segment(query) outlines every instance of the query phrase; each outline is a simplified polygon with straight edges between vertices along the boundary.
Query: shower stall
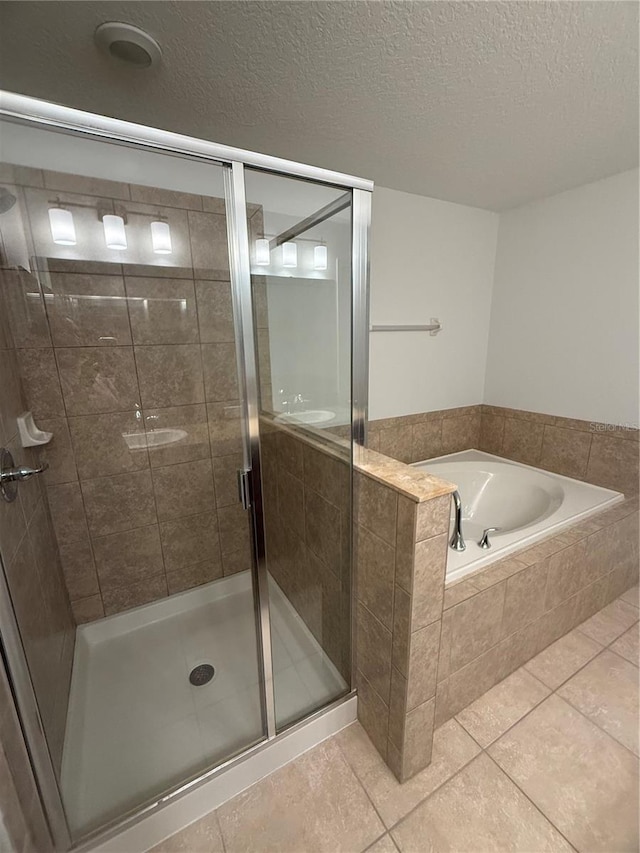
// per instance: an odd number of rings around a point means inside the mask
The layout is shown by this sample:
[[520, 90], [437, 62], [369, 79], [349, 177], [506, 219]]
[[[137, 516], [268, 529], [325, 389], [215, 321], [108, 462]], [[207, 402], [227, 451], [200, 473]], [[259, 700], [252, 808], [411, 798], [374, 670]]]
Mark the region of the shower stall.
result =
[[352, 696], [352, 476], [354, 447], [363, 443], [366, 419], [368, 243], [372, 184], [368, 181], [2, 92], [0, 100], [0, 377], [1, 381], [0, 620], [4, 674], [11, 688], [48, 825], [58, 850], [101, 841], [217, 778]]

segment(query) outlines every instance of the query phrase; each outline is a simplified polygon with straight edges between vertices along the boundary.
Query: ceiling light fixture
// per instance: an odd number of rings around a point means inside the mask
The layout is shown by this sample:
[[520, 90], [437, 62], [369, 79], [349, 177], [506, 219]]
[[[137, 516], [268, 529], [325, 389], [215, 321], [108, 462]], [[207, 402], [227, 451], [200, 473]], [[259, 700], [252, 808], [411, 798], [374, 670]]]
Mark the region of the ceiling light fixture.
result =
[[101, 51], [107, 55], [140, 69], [155, 67], [161, 63], [162, 52], [159, 44], [153, 37], [141, 29], [130, 24], [118, 22], [106, 22], [97, 28], [94, 35], [94, 41]]

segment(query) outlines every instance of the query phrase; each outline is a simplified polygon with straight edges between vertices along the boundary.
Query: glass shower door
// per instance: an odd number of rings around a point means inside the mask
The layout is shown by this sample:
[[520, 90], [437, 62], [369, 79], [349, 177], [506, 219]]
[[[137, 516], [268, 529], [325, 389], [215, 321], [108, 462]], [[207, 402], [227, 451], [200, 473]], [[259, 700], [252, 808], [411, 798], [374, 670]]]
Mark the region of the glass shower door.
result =
[[257, 384], [265, 554], [258, 569], [266, 575], [270, 614], [276, 730], [281, 730], [349, 691], [351, 672], [351, 405], [352, 191], [245, 168], [245, 175]]
[[[45, 734], [49, 760], [73, 839], [116, 820], [263, 739], [266, 731], [263, 719], [263, 677], [256, 629], [249, 516], [237, 499], [236, 470], [242, 466], [242, 401], [239, 393], [229, 262], [223, 166], [3, 122], [2, 209], [0, 213], [1, 409], [2, 445], [10, 450], [16, 464], [49, 465], [45, 472], [20, 485], [15, 502], [0, 500], [0, 548], [9, 594]], [[16, 418], [30, 410], [38, 426], [51, 436], [44, 445], [22, 448]]]

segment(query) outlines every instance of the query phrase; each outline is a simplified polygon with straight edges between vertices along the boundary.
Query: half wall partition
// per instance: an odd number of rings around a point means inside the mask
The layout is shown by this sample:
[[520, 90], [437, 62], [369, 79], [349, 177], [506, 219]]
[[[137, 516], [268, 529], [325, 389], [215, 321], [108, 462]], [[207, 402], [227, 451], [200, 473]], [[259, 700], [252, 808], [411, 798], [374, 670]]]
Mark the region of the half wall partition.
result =
[[[4, 656], [54, 841], [61, 850], [160, 806], [352, 691], [352, 458], [354, 444], [363, 442], [366, 406], [366, 307], [370, 182], [3, 93], [1, 98], [0, 327], [2, 394], [0, 414], [6, 493], [0, 504], [0, 629]], [[11, 481], [11, 461], [43, 472]], [[31, 439], [18, 428], [28, 412], [42, 432]]]

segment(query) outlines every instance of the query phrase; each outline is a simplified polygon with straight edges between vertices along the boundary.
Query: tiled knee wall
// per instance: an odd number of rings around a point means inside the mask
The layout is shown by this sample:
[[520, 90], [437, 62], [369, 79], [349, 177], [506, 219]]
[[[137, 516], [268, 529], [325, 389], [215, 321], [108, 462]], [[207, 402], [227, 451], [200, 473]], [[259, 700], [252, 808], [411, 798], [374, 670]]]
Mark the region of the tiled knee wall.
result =
[[407, 779], [430, 763], [434, 721], [437, 666], [440, 640], [450, 500], [448, 493], [420, 503], [364, 473], [356, 473], [356, 578], [357, 612], [356, 660], [359, 719], [375, 745], [400, 781]]
[[369, 425], [368, 447], [407, 464], [450, 453], [474, 448], [553, 472], [630, 494], [637, 494], [639, 486], [640, 431], [630, 426], [592, 422], [494, 406], [476, 405], [372, 421]]
[[262, 421], [262, 473], [268, 569], [325, 652], [346, 680], [350, 681], [351, 655], [351, 453], [349, 444], [323, 444], [304, 431], [283, 428], [264, 417]]
[[632, 498], [567, 529], [558, 535], [492, 564], [445, 590], [441, 640], [438, 665], [435, 725], [442, 724], [520, 666], [638, 582], [639, 538], [638, 499]]

